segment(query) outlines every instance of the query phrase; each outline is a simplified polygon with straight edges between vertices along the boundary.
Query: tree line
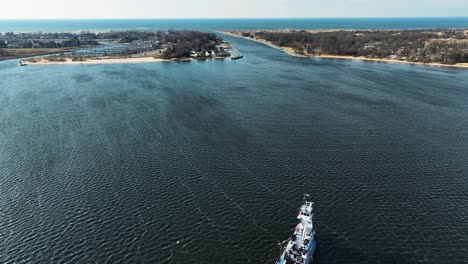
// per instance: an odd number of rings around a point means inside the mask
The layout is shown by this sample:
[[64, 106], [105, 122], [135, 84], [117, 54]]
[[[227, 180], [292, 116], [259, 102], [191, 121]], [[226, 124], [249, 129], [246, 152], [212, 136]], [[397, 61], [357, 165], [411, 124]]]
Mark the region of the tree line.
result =
[[169, 31], [165, 38], [164, 37], [165, 42], [169, 44], [169, 46], [165, 51], [163, 55], [164, 58], [177, 58], [190, 57], [191, 51], [195, 51], [204, 52], [216, 49], [216, 45], [220, 44], [222, 40], [212, 33], [205, 33], [194, 31]]
[[362, 56], [376, 58], [393, 58], [418, 62], [435, 62], [447, 64], [452, 64], [464, 62], [468, 62], [468, 31], [462, 30], [390, 30], [356, 31], [312, 32], [301, 30], [303, 31], [281, 32], [264, 31], [252, 32], [243, 32], [244, 36], [263, 39], [279, 46], [294, 48], [299, 53], [309, 55], [318, 55], [325, 54], [330, 55], [353, 56]]

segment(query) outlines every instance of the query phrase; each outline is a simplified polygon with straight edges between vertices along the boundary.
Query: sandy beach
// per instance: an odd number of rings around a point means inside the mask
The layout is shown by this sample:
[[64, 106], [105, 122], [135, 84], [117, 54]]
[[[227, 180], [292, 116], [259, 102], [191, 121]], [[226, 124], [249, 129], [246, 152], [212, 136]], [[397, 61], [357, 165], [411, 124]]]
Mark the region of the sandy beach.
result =
[[461, 63], [452, 65], [437, 63], [429, 63], [406, 61], [402, 60], [390, 59], [379, 58], [357, 57], [349, 56], [327, 55], [302, 55], [297, 53], [293, 48], [283, 47], [278, 46], [272, 43], [262, 39], [256, 38], [245, 37], [240, 34], [243, 32], [237, 32], [237, 33], [222, 31], [220, 33], [235, 37], [244, 38], [244, 39], [261, 43], [283, 52], [287, 54], [295, 57], [308, 58], [336, 59], [347, 60], [354, 60], [367, 61], [387, 63], [394, 63], [407, 64], [418, 65], [433, 66], [442, 67], [463, 68], [468, 69], [468, 63]]

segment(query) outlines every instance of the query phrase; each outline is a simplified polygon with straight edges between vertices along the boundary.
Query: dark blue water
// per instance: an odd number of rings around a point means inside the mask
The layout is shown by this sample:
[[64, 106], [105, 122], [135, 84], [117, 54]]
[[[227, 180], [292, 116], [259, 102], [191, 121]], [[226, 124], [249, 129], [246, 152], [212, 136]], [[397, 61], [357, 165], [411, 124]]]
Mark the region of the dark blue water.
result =
[[319, 263], [466, 263], [468, 246], [468, 70], [394, 64], [294, 58], [261, 44], [228, 37], [245, 56], [245, 60], [180, 63], [151, 63], [116, 65], [84, 65], [19, 67], [16, 60], [0, 62], [0, 263], [273, 263], [280, 253], [278, 243], [291, 235], [303, 193], [310, 193], [316, 203], [315, 227], [321, 242]]
[[155, 30], [180, 29], [194, 29], [204, 31], [220, 30], [251, 29], [328, 29], [332, 28], [353, 29], [395, 29], [438, 28], [464, 28], [468, 27], [468, 17], [464, 18], [350, 18], [308, 19], [167, 19], [107, 20], [0, 20], [0, 32], [7, 32], [11, 31], [20, 32], [42, 31], [47, 32], [74, 31], [96, 31], [130, 29]]

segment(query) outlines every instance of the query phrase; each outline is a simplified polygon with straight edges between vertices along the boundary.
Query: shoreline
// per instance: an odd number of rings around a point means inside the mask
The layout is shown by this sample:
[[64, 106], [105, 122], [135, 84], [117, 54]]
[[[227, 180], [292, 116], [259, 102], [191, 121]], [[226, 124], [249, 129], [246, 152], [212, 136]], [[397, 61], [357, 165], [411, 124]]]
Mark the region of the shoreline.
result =
[[[188, 58], [174, 59], [158, 59], [151, 57], [146, 57], [124, 58], [117, 58], [105, 57], [100, 59], [90, 59], [83, 61], [74, 61], [70, 58], [66, 58], [65, 61], [49, 61], [42, 58], [42, 59], [36, 62], [33, 62], [25, 60], [21, 60], [25, 66], [33, 66], [38, 65], [36, 66], [51, 65], [74, 65], [81, 64], [85, 65], [110, 64], [119, 64], [142, 63], [165, 62], [190, 62], [196, 60], [201, 60], [199, 59]], [[210, 60], [217, 60], [222, 58], [213, 58]]]
[[100, 46], [98, 45], [85, 45], [77, 47], [54, 48], [4, 48], [7, 54], [0, 57], [0, 61], [5, 61], [19, 59], [25, 59], [33, 57], [37, 57], [50, 55], [59, 54], [72, 51], [76, 49], [85, 48], [90, 48]]
[[[0, 58], [0, 61], [5, 61], [18, 59], [22, 59], [31, 57], [44, 56], [50, 55], [67, 52], [71, 51], [73, 49], [66, 49], [56, 48], [44, 49], [38, 48], [37, 51], [30, 49], [24, 49], [27, 50], [26, 53], [21, 49], [4, 49], [8, 52], [16, 52], [13, 54], [6, 55]], [[27, 51], [30, 51], [29, 54]]]
[[42, 58], [40, 61], [35, 62], [31, 62], [26, 60], [22, 60], [24, 64], [28, 66], [41, 65], [64, 65], [87, 64], [120, 64], [131, 63], [154, 62], [169, 62], [170, 60], [159, 59], [155, 59], [151, 57], [142, 57], [140, 58], [109, 58], [95, 59], [91, 59], [83, 61], [73, 61], [69, 58], [66, 58], [65, 61], [49, 61]]
[[332, 55], [305, 55], [297, 54], [293, 48], [283, 47], [279, 46], [267, 41], [262, 39], [245, 37], [239, 34], [237, 34], [227, 31], [220, 31], [220, 33], [225, 34], [229, 36], [240, 38], [256, 42], [261, 43], [275, 49], [294, 57], [305, 58], [333, 59], [346, 60], [355, 60], [371, 62], [392, 63], [415, 65], [429, 66], [444, 67], [466, 69], [468, 69], [468, 63], [461, 63], [452, 65], [439, 63], [432, 63], [416, 62], [408, 61], [393, 59], [377, 58], [359, 57], [348, 56]]

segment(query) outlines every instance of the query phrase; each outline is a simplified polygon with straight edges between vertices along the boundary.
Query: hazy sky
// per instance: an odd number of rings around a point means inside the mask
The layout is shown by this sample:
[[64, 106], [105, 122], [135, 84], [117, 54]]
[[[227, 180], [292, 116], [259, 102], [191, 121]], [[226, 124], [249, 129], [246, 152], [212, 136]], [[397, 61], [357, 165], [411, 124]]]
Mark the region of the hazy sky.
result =
[[229, 0], [132, 0], [1, 0], [0, 11], [0, 19], [73, 18], [218, 18], [227, 17], [232, 18], [261, 17], [298, 17], [302, 18], [317, 17], [401, 17], [468, 16], [468, 0]]

